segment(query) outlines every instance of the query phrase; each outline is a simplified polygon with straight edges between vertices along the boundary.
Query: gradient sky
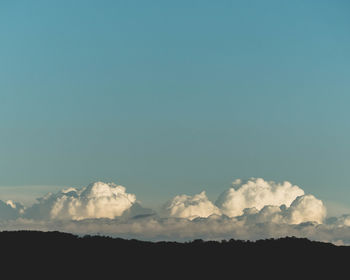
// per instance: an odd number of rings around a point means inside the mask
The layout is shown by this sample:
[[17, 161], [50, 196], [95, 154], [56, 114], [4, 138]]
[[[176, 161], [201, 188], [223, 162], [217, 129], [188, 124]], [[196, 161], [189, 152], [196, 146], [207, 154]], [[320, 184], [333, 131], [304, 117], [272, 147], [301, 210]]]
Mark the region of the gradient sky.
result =
[[148, 206], [158, 199], [167, 199], [180, 193], [195, 194], [204, 189], [214, 199], [237, 178], [262, 177], [267, 180], [281, 181], [288, 180], [325, 201], [338, 207], [350, 207], [349, 169], [350, 163], [350, 16], [350, 3], [346, 1], [89, 1], [15, 1], [3, 0], [0, 4], [0, 198], [15, 196], [22, 199], [66, 186], [83, 186], [98, 180], [122, 184]]

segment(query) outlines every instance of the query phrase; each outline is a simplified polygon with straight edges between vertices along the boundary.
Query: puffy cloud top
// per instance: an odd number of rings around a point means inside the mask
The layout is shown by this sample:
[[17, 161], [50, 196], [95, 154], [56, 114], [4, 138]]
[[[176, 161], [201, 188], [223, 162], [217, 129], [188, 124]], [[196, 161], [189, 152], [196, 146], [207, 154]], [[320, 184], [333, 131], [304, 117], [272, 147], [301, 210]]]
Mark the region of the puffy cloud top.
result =
[[122, 215], [124, 211], [132, 207], [136, 200], [136, 196], [133, 194], [126, 193], [125, 187], [111, 183], [96, 182], [79, 190], [72, 188], [67, 189], [55, 194], [50, 194], [38, 200], [38, 203], [34, 205], [26, 211], [26, 216], [32, 218], [43, 219], [41, 218], [61, 219], [79, 220], [93, 218], [108, 218], [112, 219]]
[[298, 196], [304, 195], [304, 192], [301, 188], [286, 181], [282, 183], [276, 183], [272, 181], [266, 181], [261, 178], [252, 178], [243, 184], [241, 180], [237, 180], [233, 183], [233, 187], [222, 193], [214, 204], [221, 209], [222, 213], [230, 217], [238, 216], [243, 214], [243, 210], [247, 208], [255, 208], [260, 211], [266, 205], [278, 206], [285, 205], [289, 207]]
[[165, 204], [163, 208], [166, 216], [184, 218], [193, 219], [199, 217], [203, 217], [205, 218], [213, 214], [220, 214], [220, 210], [210, 201], [208, 199], [206, 195], [205, 191], [200, 193], [193, 196], [184, 195], [180, 195], [176, 196], [171, 200]]
[[291, 205], [287, 211], [287, 221], [292, 224], [297, 224], [309, 221], [317, 222], [318, 223], [322, 223], [326, 216], [326, 209], [322, 201], [316, 198], [312, 195], [305, 195], [296, 198]]
[[185, 240], [197, 238], [210, 239], [226, 239], [230, 238], [247, 239], [255, 239], [277, 237], [291, 235], [325, 241], [331, 241], [338, 244], [350, 244], [350, 214], [337, 218], [329, 218], [324, 222], [326, 211], [322, 201], [309, 194], [305, 194], [302, 189], [288, 182], [278, 183], [253, 178], [245, 182], [237, 180], [233, 183], [233, 187], [220, 195], [215, 205], [209, 200], [204, 192], [192, 196], [186, 195], [178, 195], [164, 205], [162, 216], [158, 216], [153, 210], [144, 208], [138, 203], [134, 194], [127, 193], [125, 187], [110, 183], [96, 182], [80, 189], [69, 188], [55, 194], [50, 194], [38, 199], [37, 203], [28, 208], [12, 201], [0, 202], [0, 229], [5, 230], [58, 230], [83, 234], [91, 234], [102, 233], [108, 235], [129, 238], [135, 238], [159, 240]]
[[288, 182], [278, 183], [253, 178], [243, 183], [239, 180], [235, 181], [232, 188], [220, 195], [215, 205], [208, 199], [204, 191], [193, 196], [185, 195], [177, 195], [163, 206], [163, 215], [159, 216], [152, 210], [143, 208], [138, 202], [134, 194], [127, 193], [125, 187], [110, 183], [96, 182], [80, 189], [70, 188], [61, 191], [56, 194], [49, 194], [39, 199], [37, 203], [26, 209], [19, 204], [12, 201], [0, 202], [0, 229], [26, 229], [61, 230], [82, 234], [102, 232], [108, 235], [143, 238], [152, 238], [159, 240], [166, 238], [172, 239], [193, 238], [239, 238], [250, 239], [291, 235], [300, 236], [307, 236], [319, 239], [350, 243], [350, 215], [324, 222], [326, 211], [322, 201], [309, 194], [305, 195], [302, 189]]
[[326, 209], [323, 204], [321, 200], [319, 200], [312, 195], [304, 195], [296, 198], [293, 202], [289, 208], [284, 205], [280, 206], [275, 206], [267, 205], [263, 207], [260, 211], [255, 208], [248, 208], [244, 210], [244, 214], [240, 217], [246, 221], [252, 223], [265, 223], [288, 224], [298, 224], [306, 222], [315, 222], [321, 224], [326, 216]]

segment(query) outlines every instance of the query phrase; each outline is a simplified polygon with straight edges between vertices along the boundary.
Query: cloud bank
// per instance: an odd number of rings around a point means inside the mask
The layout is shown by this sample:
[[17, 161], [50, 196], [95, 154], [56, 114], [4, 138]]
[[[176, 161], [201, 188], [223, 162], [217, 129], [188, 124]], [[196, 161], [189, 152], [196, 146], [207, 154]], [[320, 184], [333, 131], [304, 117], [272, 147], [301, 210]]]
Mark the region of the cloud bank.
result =
[[183, 240], [196, 238], [211, 239], [225, 239], [229, 238], [252, 239], [289, 236], [307, 237], [315, 240], [328, 241], [339, 244], [350, 243], [350, 216], [326, 219], [326, 209], [322, 201], [310, 194], [306, 194], [301, 188], [288, 182], [278, 183], [257, 178], [252, 178], [244, 182], [237, 180], [233, 183], [232, 187], [220, 194], [214, 205], [203, 192], [192, 196], [183, 194], [174, 197], [164, 204], [160, 213], [145, 208], [136, 200], [136, 195], [127, 192], [125, 187], [111, 183], [96, 182], [80, 189], [70, 188], [61, 191], [55, 194], [50, 193], [38, 199], [36, 203], [26, 209], [21, 205], [12, 201], [0, 202], [0, 230], [30, 229], [47, 230], [58, 230], [81, 234], [91, 234], [102, 233], [108, 235], [153, 240]]

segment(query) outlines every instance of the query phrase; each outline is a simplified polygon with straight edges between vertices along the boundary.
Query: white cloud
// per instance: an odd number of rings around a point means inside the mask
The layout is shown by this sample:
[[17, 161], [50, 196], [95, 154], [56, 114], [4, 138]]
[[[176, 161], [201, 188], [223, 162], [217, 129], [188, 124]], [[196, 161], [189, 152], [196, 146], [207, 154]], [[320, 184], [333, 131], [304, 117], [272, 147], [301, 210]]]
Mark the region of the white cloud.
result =
[[277, 206], [286, 205], [288, 208], [294, 200], [299, 196], [304, 195], [304, 191], [301, 188], [286, 181], [281, 184], [270, 181], [266, 181], [261, 178], [252, 178], [242, 184], [241, 180], [237, 180], [233, 183], [233, 187], [222, 193], [217, 200], [215, 204], [221, 209], [222, 213], [230, 217], [238, 216], [243, 214], [243, 210], [247, 208], [255, 208], [259, 210], [268, 205]]
[[308, 222], [315, 222], [321, 224], [324, 220], [326, 216], [326, 209], [323, 204], [321, 200], [319, 200], [312, 195], [304, 195], [296, 198], [288, 208], [284, 205], [280, 206], [275, 206], [267, 205], [260, 210], [260, 211], [255, 208], [245, 208], [243, 215], [239, 217], [251, 223], [264, 223], [269, 222], [283, 224], [298, 224]]
[[136, 200], [136, 196], [133, 194], [126, 193], [125, 188], [121, 186], [111, 183], [96, 182], [79, 190], [72, 188], [66, 189], [56, 194], [49, 194], [42, 198], [38, 199], [38, 202], [26, 210], [25, 217], [29, 218], [44, 219], [53, 219], [76, 220], [95, 218], [108, 218], [112, 219], [120, 216], [127, 210], [132, 207]]
[[309, 221], [317, 222], [318, 223], [322, 223], [326, 216], [326, 209], [322, 201], [316, 198], [312, 195], [303, 195], [305, 196], [300, 196], [295, 199], [291, 205], [286, 211], [287, 215], [286, 216], [288, 222], [292, 224], [297, 224]]
[[184, 195], [178, 195], [168, 202], [164, 207], [165, 216], [193, 219], [199, 217], [207, 217], [214, 214], [219, 215], [222, 213], [230, 217], [236, 217], [241, 216], [245, 219], [257, 222], [271, 222], [278, 223], [297, 224], [310, 221], [313, 222], [322, 223], [326, 215], [326, 209], [321, 201], [310, 195], [305, 195], [303, 190], [299, 187], [287, 182], [280, 184], [272, 181], [268, 182], [260, 178], [253, 178], [244, 183], [240, 180], [236, 180], [233, 184], [234, 188], [231, 188], [220, 195], [216, 203], [217, 208], [208, 199], [205, 192], [192, 196]]
[[322, 202], [312, 195], [305, 194], [302, 189], [287, 182], [282, 183], [268, 182], [261, 179], [251, 179], [244, 183], [239, 180], [235, 181], [232, 188], [222, 194], [217, 201], [216, 206], [209, 200], [204, 192], [192, 196], [184, 195], [177, 196], [164, 205], [164, 216], [158, 216], [153, 210], [143, 208], [137, 201], [135, 195], [127, 193], [125, 188], [112, 183], [108, 184], [100, 182], [95, 183], [81, 189], [69, 188], [61, 191], [56, 194], [49, 194], [39, 199], [37, 203], [26, 209], [22, 206], [12, 201], [0, 202], [0, 230], [36, 229], [41, 230], [57, 230], [81, 234], [95, 234], [99, 233], [107, 235], [150, 240], [187, 240], [196, 238], [211, 239], [256, 239], [289, 236], [307, 237], [314, 240], [329, 241], [338, 244], [350, 244], [350, 215], [325, 220], [326, 210]]
[[210, 201], [208, 199], [206, 195], [205, 191], [200, 193], [193, 196], [184, 195], [180, 195], [176, 196], [171, 200], [166, 203], [163, 207], [164, 213], [166, 216], [193, 219], [199, 217], [207, 217], [214, 214], [220, 214], [220, 210]]

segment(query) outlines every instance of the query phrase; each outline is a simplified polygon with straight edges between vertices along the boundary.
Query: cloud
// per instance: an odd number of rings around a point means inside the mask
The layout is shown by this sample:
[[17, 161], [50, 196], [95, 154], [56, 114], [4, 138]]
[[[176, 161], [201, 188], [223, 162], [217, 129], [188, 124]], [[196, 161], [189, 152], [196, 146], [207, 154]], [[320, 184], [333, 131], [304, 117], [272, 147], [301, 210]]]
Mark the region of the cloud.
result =
[[328, 219], [327, 219], [326, 223], [337, 227], [350, 227], [350, 215], [346, 214], [339, 217], [332, 217]]
[[208, 217], [212, 215], [219, 215], [224, 214], [230, 217], [240, 217], [251, 221], [260, 222], [268, 222], [292, 224], [297, 224], [310, 221], [320, 223], [322, 223], [326, 215], [326, 210], [321, 200], [319, 200], [312, 195], [305, 195], [303, 190], [299, 186], [294, 186], [288, 182], [281, 184], [272, 181], [268, 182], [260, 178], [253, 178], [244, 183], [240, 180], [236, 180], [233, 184], [234, 188], [231, 188], [221, 194], [218, 199], [215, 206], [207, 197], [204, 191], [193, 196], [183, 195], [176, 196], [165, 204], [163, 208], [163, 214], [168, 217], [173, 217], [193, 219], [200, 217]]
[[48, 221], [21, 219], [14, 220], [0, 221], [0, 228], [3, 230], [19, 230], [23, 229], [40, 230], [56, 230], [74, 233], [82, 235], [87, 234], [100, 234], [117, 237], [132, 238], [157, 241], [162, 240], [170, 240], [183, 241], [201, 238], [207, 240], [237, 239], [250, 240], [254, 240], [268, 238], [276, 238], [288, 236], [305, 237], [314, 240], [333, 242], [337, 244], [350, 244], [350, 227], [334, 225], [334, 221], [330, 223], [321, 224], [310, 222], [298, 224], [291, 224], [268, 222], [264, 222], [258, 223], [225, 216], [213, 215], [206, 218], [197, 218], [192, 220], [181, 218], [160, 218], [156, 216], [146, 216], [138, 218], [122, 219], [89, 219], [76, 221], [72, 220], [52, 220]]
[[125, 187], [110, 183], [97, 182], [81, 189], [70, 188], [63, 190], [56, 194], [49, 194], [37, 200], [39, 201], [31, 207], [27, 209], [24, 216], [27, 218], [38, 219], [50, 219], [73, 220], [78, 220], [96, 218], [108, 218], [112, 219], [121, 216], [124, 212], [132, 207], [136, 202], [136, 195], [127, 193]]
[[296, 198], [291, 205], [286, 211], [286, 217], [288, 222], [292, 224], [297, 224], [309, 221], [313, 221], [318, 223], [322, 223], [326, 216], [326, 209], [322, 201], [316, 198], [312, 195], [304, 195]]
[[243, 215], [238, 218], [243, 219], [251, 223], [263, 223], [270, 222], [284, 224], [298, 224], [308, 222], [315, 222], [321, 224], [324, 220], [326, 216], [326, 209], [323, 204], [322, 201], [316, 198], [312, 195], [304, 195], [296, 198], [289, 207], [284, 206], [286, 205], [278, 206], [265, 205], [260, 211], [255, 208], [245, 208]]
[[63, 189], [63, 186], [51, 185], [22, 185], [18, 186], [0, 186], [0, 190], [1, 198], [4, 201], [10, 200], [19, 202], [27, 207], [31, 205], [37, 201], [37, 198], [48, 192], [57, 192]]
[[[253, 178], [243, 183], [241, 180], [236, 180], [231, 188], [221, 194], [214, 205], [207, 197], [204, 191], [193, 196], [185, 195], [179, 195], [170, 200], [162, 207], [161, 217], [185, 218], [191, 220], [198, 218], [205, 218], [215, 215], [225, 215], [229, 217], [238, 217], [247, 221], [252, 221], [256, 223], [265, 222], [296, 224], [310, 221], [322, 223], [326, 214], [326, 210], [322, 202], [311, 195], [305, 195], [303, 189], [288, 182], [281, 183], [268, 182], [260, 178]], [[10, 200], [2, 212], [3, 216], [15, 218], [20, 216], [27, 219], [46, 220], [77, 220], [105, 218], [110, 219], [120, 218], [127, 219], [137, 216], [157, 215], [153, 210], [143, 208], [137, 200], [134, 194], [127, 193], [125, 187], [111, 183], [96, 182], [80, 189], [71, 188], [65, 189], [55, 194], [50, 193], [39, 199], [37, 203], [26, 209]]]
[[193, 219], [199, 217], [207, 217], [214, 214], [221, 214], [220, 210], [210, 201], [208, 199], [206, 195], [205, 191], [200, 193], [193, 196], [184, 195], [180, 195], [176, 196], [171, 200], [166, 203], [163, 207], [164, 215], [171, 217], [175, 217]]
[[16, 203], [10, 200], [9, 200], [6, 202], [0, 200], [0, 219], [4, 220], [15, 219], [19, 217], [22, 212], [23, 214], [24, 209], [23, 205], [19, 204], [21, 203]]
[[179, 195], [174, 197], [163, 206], [163, 212], [159, 215], [150, 209], [143, 208], [134, 194], [127, 193], [125, 187], [110, 183], [96, 182], [80, 189], [70, 188], [61, 191], [55, 194], [50, 193], [43, 197], [30, 207], [26, 208], [12, 201], [0, 202], [0, 230], [34, 229], [41, 230], [57, 230], [81, 234], [100, 234], [147, 240], [177, 240], [182, 241], [198, 238], [207, 239], [256, 239], [289, 236], [305, 237], [316, 240], [333, 242], [337, 244], [350, 244], [350, 215], [344, 215], [337, 218], [325, 219], [326, 209], [322, 201], [310, 194], [305, 194], [301, 188], [288, 182], [278, 183], [252, 178], [245, 182], [237, 180], [233, 183], [233, 187], [221, 194], [214, 205], [207, 197], [204, 191], [193, 196], [185, 195]]
[[240, 180], [236, 180], [233, 184], [233, 187], [222, 193], [215, 203], [217, 207], [221, 209], [222, 213], [230, 217], [238, 216], [243, 214], [244, 209], [253, 207], [259, 210], [268, 205], [277, 206], [286, 205], [288, 208], [294, 200], [299, 196], [304, 195], [304, 191], [301, 188], [286, 181], [281, 184], [270, 181], [266, 181], [261, 178], [252, 178], [244, 183]]

